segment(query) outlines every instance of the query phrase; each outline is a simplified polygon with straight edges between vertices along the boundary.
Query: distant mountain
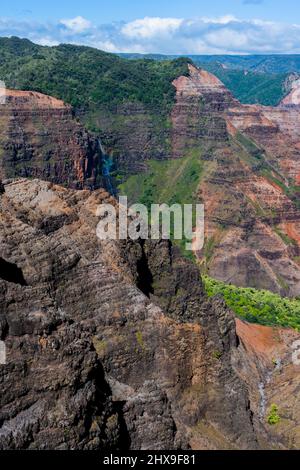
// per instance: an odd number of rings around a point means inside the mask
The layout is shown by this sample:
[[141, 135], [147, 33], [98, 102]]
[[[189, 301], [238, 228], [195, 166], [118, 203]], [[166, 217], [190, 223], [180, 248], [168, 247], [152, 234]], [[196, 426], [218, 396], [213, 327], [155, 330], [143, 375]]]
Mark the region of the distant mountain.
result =
[[[300, 72], [300, 54], [270, 55], [191, 55], [187, 54], [186, 56], [190, 58], [197, 65], [205, 64], [220, 63], [229, 68], [268, 73], [283, 73]], [[150, 54], [123, 53], [118, 55], [130, 59], [137, 59], [146, 58], [156, 60], [167, 60], [174, 59], [180, 56], [174, 55]]]
[[0, 38], [0, 79], [4, 80], [7, 87], [28, 90], [38, 91], [61, 99], [77, 108], [89, 109], [94, 106], [108, 105], [113, 106], [127, 101], [138, 102], [151, 106], [159, 106], [163, 111], [173, 102], [175, 91], [172, 82], [178, 75], [188, 74], [187, 63], [193, 62], [189, 59], [180, 58], [173, 60], [168, 60], [158, 64], [147, 60], [128, 61], [112, 54], [88, 47], [64, 44], [54, 47], [39, 46], [30, 42], [29, 40], [14, 37], [10, 38]]

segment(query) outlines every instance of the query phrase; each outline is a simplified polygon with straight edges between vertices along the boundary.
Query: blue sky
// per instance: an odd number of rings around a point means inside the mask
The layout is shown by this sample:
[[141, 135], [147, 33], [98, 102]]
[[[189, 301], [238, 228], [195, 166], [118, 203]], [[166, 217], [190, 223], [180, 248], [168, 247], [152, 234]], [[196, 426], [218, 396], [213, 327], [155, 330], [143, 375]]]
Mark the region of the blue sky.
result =
[[229, 53], [233, 54], [264, 53], [300, 53], [300, 9], [299, 0], [157, 0], [108, 0], [104, 1], [78, 0], [69, 1], [55, 0], [49, 2], [12, 0], [10, 4], [2, 1], [0, 12], [0, 36], [8, 36], [15, 35], [28, 38], [42, 45], [54, 45], [64, 42], [89, 45], [113, 52], [143, 52], [183, 54], [191, 53], [208, 54]]

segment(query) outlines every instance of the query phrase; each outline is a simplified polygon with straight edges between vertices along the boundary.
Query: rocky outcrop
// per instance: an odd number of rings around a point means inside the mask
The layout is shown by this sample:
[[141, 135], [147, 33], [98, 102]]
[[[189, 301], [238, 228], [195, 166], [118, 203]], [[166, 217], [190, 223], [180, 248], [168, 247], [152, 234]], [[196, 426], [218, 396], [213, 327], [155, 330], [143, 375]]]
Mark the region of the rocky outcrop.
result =
[[229, 103], [234, 102], [232, 95], [216, 77], [203, 70], [198, 69], [189, 64], [190, 77], [180, 77], [172, 83], [176, 89], [176, 103], [173, 109], [171, 117], [172, 121], [172, 157], [182, 157], [187, 151], [199, 148], [200, 142], [203, 140], [225, 142], [228, 140], [228, 136], [225, 122], [220, 113], [228, 107]]
[[[189, 449], [221, 449], [292, 448], [298, 446], [299, 422], [297, 413], [293, 408], [299, 380], [299, 366], [290, 365], [289, 342], [299, 339], [298, 333], [237, 323], [221, 298], [206, 299], [198, 270], [179, 255], [168, 241], [124, 242], [99, 240], [96, 235], [98, 205], [106, 202], [117, 204], [105, 190], [89, 191], [68, 190], [48, 182], [22, 179], [4, 184], [0, 202], [0, 338], [6, 345], [7, 363], [0, 366], [1, 399], [0, 404], [0, 448], [5, 449]], [[274, 401], [278, 405], [284, 426], [272, 427], [266, 421], [268, 409]], [[274, 357], [281, 369], [275, 370]], [[273, 367], [274, 373], [269, 381], [269, 373]]]
[[172, 156], [170, 141], [170, 125], [168, 113], [164, 113], [152, 106], [147, 107], [141, 103], [127, 102], [126, 104], [115, 106], [111, 109], [106, 107], [97, 109], [95, 120], [98, 128], [101, 139], [104, 143], [107, 151], [114, 159], [115, 164], [120, 174], [125, 176], [147, 170], [146, 161], [152, 158], [157, 160], [168, 158]]
[[35, 92], [29, 92], [13, 90], [6, 90], [6, 103], [1, 105], [0, 157], [1, 161], [0, 175], [2, 179], [20, 177], [36, 177], [80, 189], [84, 187], [94, 188], [101, 183], [101, 152], [98, 141], [90, 135], [74, 117], [70, 106], [57, 99]]

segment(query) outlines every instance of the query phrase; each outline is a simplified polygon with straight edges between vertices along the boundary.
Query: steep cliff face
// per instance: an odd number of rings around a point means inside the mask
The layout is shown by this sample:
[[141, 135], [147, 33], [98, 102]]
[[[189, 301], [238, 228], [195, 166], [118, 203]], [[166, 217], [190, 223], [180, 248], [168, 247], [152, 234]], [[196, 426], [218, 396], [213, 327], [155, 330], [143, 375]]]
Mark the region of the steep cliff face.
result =
[[73, 116], [71, 107], [59, 100], [36, 92], [26, 92], [14, 90], [6, 90], [6, 103], [1, 106], [0, 120], [1, 124], [0, 139], [1, 179], [17, 177], [37, 177], [77, 188], [94, 187], [98, 184], [101, 176], [101, 152], [97, 140], [90, 136], [83, 126], [77, 122]]
[[[299, 334], [293, 330], [276, 329], [264, 326], [252, 325], [237, 320], [237, 331], [240, 341], [240, 356], [236, 364], [236, 369], [240, 377], [246, 382], [253, 411], [253, 421], [255, 430], [259, 424], [259, 445], [264, 448], [269, 442], [273, 448], [289, 448], [298, 449], [300, 445], [299, 432], [299, 381], [300, 377], [299, 354]], [[272, 406], [276, 408], [277, 424], [269, 424]], [[263, 430], [260, 428], [263, 423]]]
[[172, 83], [176, 89], [176, 103], [172, 112], [172, 156], [179, 157], [183, 155], [188, 148], [198, 148], [202, 140], [207, 140], [223, 142], [225, 143], [228, 139], [226, 125], [220, 114], [228, 107], [229, 103], [234, 102], [232, 95], [218, 79], [213, 75], [203, 70], [198, 69], [189, 64], [190, 77], [180, 77]]
[[[297, 333], [258, 327], [239, 322], [236, 334], [235, 319], [219, 297], [208, 300], [204, 295], [198, 270], [178, 254], [168, 241], [142, 243], [101, 241], [96, 236], [98, 204], [115, 201], [104, 191], [74, 191], [37, 180], [20, 180], [4, 185], [0, 201], [0, 239], [1, 243], [0, 284], [0, 339], [6, 343], [7, 364], [0, 366], [1, 399], [0, 406], [0, 448], [5, 449], [19, 448], [34, 449], [216, 449], [291, 448], [299, 445], [299, 416], [292, 406], [299, 379], [299, 366], [291, 366], [289, 359], [289, 339], [300, 339]], [[267, 410], [276, 398], [285, 426], [274, 429], [266, 423]], [[280, 360], [280, 369], [268, 380], [274, 358]]]
[[173, 127], [173, 156], [178, 157], [192, 152], [198, 154], [203, 163], [203, 171], [199, 180], [198, 200], [203, 201], [206, 209], [206, 246], [198, 256], [205, 269], [212, 277], [238, 285], [269, 289], [284, 295], [297, 296], [300, 290], [299, 243], [300, 216], [298, 194], [299, 173], [299, 135], [297, 130], [300, 120], [300, 109], [297, 104], [287, 105], [288, 98], [276, 108], [240, 104], [213, 75], [190, 66], [190, 77], [181, 77], [174, 82], [177, 91], [175, 104], [172, 115]]
[[[257, 434], [253, 427], [251, 405], [245, 381], [239, 377], [234, 366], [239, 351], [233, 316], [220, 299], [206, 300], [197, 269], [179, 257], [168, 242], [157, 242], [146, 246], [97, 240], [96, 232], [98, 204], [114, 201], [105, 191], [72, 191], [37, 180], [21, 180], [5, 185], [0, 203], [1, 219], [1, 301], [1, 340], [5, 341], [7, 352], [7, 364], [0, 366], [1, 391], [0, 440], [1, 448], [80, 448], [84, 449], [113, 448], [151, 449], [198, 448], [257, 448]], [[138, 281], [145, 269], [150, 272], [148, 289]], [[168, 294], [170, 301], [165, 305], [164, 300]], [[138, 283], [147, 295], [137, 288]]]

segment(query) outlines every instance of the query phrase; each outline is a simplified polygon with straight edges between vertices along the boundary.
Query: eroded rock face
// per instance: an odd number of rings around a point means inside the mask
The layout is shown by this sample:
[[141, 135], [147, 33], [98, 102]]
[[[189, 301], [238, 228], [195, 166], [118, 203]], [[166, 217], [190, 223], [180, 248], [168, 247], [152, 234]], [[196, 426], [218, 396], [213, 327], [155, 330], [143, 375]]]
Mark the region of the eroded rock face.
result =
[[225, 143], [228, 139], [226, 124], [220, 113], [234, 100], [231, 94], [219, 80], [213, 75], [203, 70], [197, 69], [193, 66], [189, 65], [190, 77], [180, 77], [172, 83], [176, 89], [176, 103], [173, 109], [171, 117], [172, 121], [172, 157], [181, 157], [190, 149], [197, 148], [202, 140], [220, 141]]
[[[127, 242], [101, 241], [96, 237], [96, 211], [99, 204], [116, 201], [104, 190], [90, 191], [67, 190], [47, 182], [23, 179], [4, 185], [0, 200], [0, 339], [6, 343], [7, 365], [0, 365], [0, 448], [5, 449], [218, 449], [299, 448], [299, 417], [297, 411], [299, 368], [291, 362], [291, 344], [300, 338], [296, 332], [261, 327], [237, 321], [220, 298], [206, 299], [198, 270], [180, 256], [168, 241]], [[280, 412], [281, 426], [273, 427], [267, 424], [267, 412], [272, 403], [277, 403]]]
[[91, 136], [73, 116], [71, 107], [60, 100], [35, 92], [29, 92], [13, 90], [6, 90], [6, 104], [1, 106], [1, 115], [0, 148], [1, 164], [0, 175], [1, 179], [20, 177], [36, 177], [79, 189], [86, 187], [96, 187], [101, 181], [101, 152], [98, 141]]
[[179, 157], [190, 152], [197, 153], [202, 161], [203, 169], [199, 183], [198, 198], [205, 204], [206, 226], [206, 246], [198, 256], [205, 269], [212, 277], [241, 286], [264, 288], [289, 296], [298, 296], [300, 291], [300, 268], [299, 263], [300, 237], [299, 180], [300, 176], [299, 139], [300, 108], [295, 100], [296, 84], [289, 96], [277, 108], [240, 104], [216, 77], [190, 65], [190, 77], [179, 77], [174, 83], [176, 90], [176, 103], [172, 112], [173, 132], [173, 157]]
[[[274, 449], [299, 449], [300, 444], [299, 423], [299, 382], [300, 378], [299, 353], [299, 333], [293, 330], [283, 329], [250, 324], [237, 320], [237, 332], [240, 339], [240, 355], [235, 368], [242, 379], [246, 380], [253, 411], [253, 422], [255, 429], [259, 429], [258, 438], [260, 447], [264, 448], [268, 446]], [[276, 404], [279, 421], [276, 425], [268, 425], [268, 418], [272, 404]]]
[[[105, 191], [74, 191], [37, 180], [20, 180], [5, 185], [0, 201], [0, 308], [1, 340], [5, 341], [7, 352], [7, 364], [1, 366], [0, 448], [99, 449], [130, 448], [134, 449], [219, 448], [257, 448], [257, 438], [252, 422], [251, 404], [246, 386], [233, 367], [234, 356], [239, 353], [234, 318], [221, 299], [205, 300], [198, 270], [179, 257], [167, 241], [137, 245], [98, 240], [96, 233], [97, 222], [96, 209], [103, 202], [116, 203]], [[141, 283], [145, 261], [152, 277], [144, 294], [136, 285], [145, 288]], [[9, 267], [10, 279], [2, 269], [3, 263]]]

